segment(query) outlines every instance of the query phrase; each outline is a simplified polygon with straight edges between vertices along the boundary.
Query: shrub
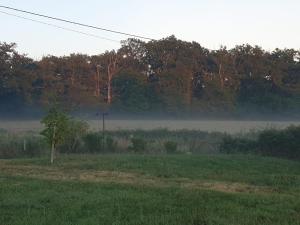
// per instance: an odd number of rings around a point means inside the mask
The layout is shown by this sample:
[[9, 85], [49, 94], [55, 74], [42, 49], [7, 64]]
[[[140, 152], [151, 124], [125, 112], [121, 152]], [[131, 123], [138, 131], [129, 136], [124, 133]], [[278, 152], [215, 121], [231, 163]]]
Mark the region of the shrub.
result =
[[69, 120], [70, 119], [68, 115], [56, 105], [53, 105], [48, 112], [46, 116], [42, 119], [41, 123], [45, 126], [43, 131], [39, 134], [43, 135], [48, 142], [51, 147], [51, 157], [50, 159], [51, 165], [54, 161], [57, 147], [60, 145], [64, 144], [65, 138], [66, 137]]
[[18, 156], [18, 154], [15, 149], [5, 148], [6, 149], [1, 149], [0, 154], [0, 159], [10, 159], [17, 158]]
[[106, 136], [105, 142], [107, 151], [112, 152], [116, 152], [117, 148], [117, 142], [115, 141], [114, 140], [112, 137], [108, 136], [107, 138]]
[[178, 146], [176, 142], [170, 141], [168, 141], [164, 143], [164, 147], [166, 152], [169, 153], [175, 153], [177, 152], [177, 148]]
[[88, 152], [93, 153], [99, 153], [104, 151], [103, 140], [103, 135], [99, 133], [93, 132], [86, 134], [83, 138], [84, 143], [86, 148]]
[[89, 128], [87, 122], [73, 119], [70, 119], [68, 122], [65, 135], [64, 142], [59, 148], [61, 152], [66, 153], [78, 153], [83, 150], [82, 149], [83, 141], [82, 139], [84, 135], [86, 135]]
[[137, 153], [145, 152], [147, 143], [144, 139], [140, 138], [131, 138], [131, 145], [128, 149]]
[[295, 159], [295, 158], [300, 159], [300, 126], [298, 127], [293, 126], [283, 130], [279, 130], [271, 129], [263, 131], [261, 133], [258, 138], [257, 143], [258, 141], [259, 150], [261, 154], [269, 156], [282, 157], [288, 158]]
[[24, 147], [24, 140], [23, 143], [23, 155], [27, 157], [39, 157], [43, 155], [49, 147], [48, 148], [48, 144], [45, 139], [40, 136], [32, 136], [30, 137], [24, 138], [25, 142], [25, 150]]
[[0, 158], [10, 158], [31, 157], [38, 157], [44, 154], [47, 151], [45, 151], [48, 147], [47, 143], [44, 138], [38, 135], [18, 135], [6, 133], [7, 134], [0, 134]]
[[300, 127], [292, 126], [284, 130], [268, 129], [260, 132], [258, 136], [255, 140], [244, 138], [235, 137], [229, 136], [224, 137], [221, 144], [219, 148], [220, 152], [229, 154], [234, 153], [248, 153], [259, 154], [265, 156], [269, 156], [285, 158], [292, 159], [300, 159]]
[[244, 138], [239, 138], [237, 137], [235, 138], [231, 136], [225, 136], [222, 140], [222, 141], [219, 148], [221, 153], [231, 154], [234, 153], [242, 153], [244, 154], [253, 153], [256, 151], [257, 145], [255, 140], [248, 139]]

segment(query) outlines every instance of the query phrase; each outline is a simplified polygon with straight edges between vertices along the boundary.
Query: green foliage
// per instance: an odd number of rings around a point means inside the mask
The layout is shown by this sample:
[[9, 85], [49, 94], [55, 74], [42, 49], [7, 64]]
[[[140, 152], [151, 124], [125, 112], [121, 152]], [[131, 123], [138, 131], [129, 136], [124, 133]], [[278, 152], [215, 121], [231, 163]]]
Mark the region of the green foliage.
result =
[[[180, 130], [176, 131], [170, 131], [165, 129], [149, 130], [129, 130], [107, 131], [103, 142], [103, 133], [87, 131], [87, 125], [85, 122], [70, 118], [69, 118], [63, 143], [59, 144], [57, 147], [60, 153], [72, 154], [93, 153], [115, 153], [120, 152], [124, 153], [128, 152], [149, 153], [154, 153], [159, 154], [167, 152], [168, 153], [173, 153], [178, 151], [183, 153], [187, 153], [191, 152], [196, 153], [214, 153], [216, 150], [224, 134], [220, 133], [211, 133], [199, 131]], [[23, 134], [14, 134], [14, 138], [4, 139], [8, 133], [3, 131], [3, 141], [0, 142], [3, 146], [2, 154], [5, 150], [4, 146], [8, 145], [13, 146], [12, 149], [22, 149]], [[49, 143], [46, 142], [46, 138], [38, 135], [40, 141], [44, 144], [40, 149], [42, 151], [49, 148]], [[9, 151], [11, 155], [10, 158], [21, 157], [21, 154], [13, 154], [13, 151]], [[19, 141], [14, 145], [14, 139]], [[31, 145], [28, 140], [28, 145]]]
[[109, 136], [108, 135], [105, 139], [106, 148], [108, 152], [113, 153], [117, 151], [117, 142], [112, 138], [114, 137]]
[[271, 129], [261, 132], [261, 133], [258, 138], [258, 143], [259, 149], [261, 154], [269, 156], [283, 157], [293, 159], [300, 159], [300, 126], [296, 127], [295, 125], [284, 130], [279, 130]]
[[102, 134], [98, 132], [91, 132], [87, 134], [83, 137], [83, 138], [85, 145], [86, 150], [90, 153], [99, 153], [104, 152], [105, 147], [103, 141], [103, 134]]
[[[95, 84], [94, 75], [96, 71], [102, 74], [106, 73], [108, 68], [113, 67], [110, 83], [113, 92], [111, 110], [134, 113], [165, 113], [178, 116], [184, 113], [212, 113], [216, 115], [253, 113], [275, 113], [280, 116], [284, 113], [292, 116], [299, 117], [300, 105], [300, 82], [299, 75], [300, 71], [299, 52], [293, 49], [276, 50], [269, 52], [257, 46], [241, 45], [231, 49], [223, 47], [217, 50], [212, 50], [202, 47], [199, 43], [182, 41], [173, 36], [159, 40], [148, 42], [130, 39], [124, 42], [119, 50], [95, 56], [76, 54], [62, 57], [48, 56], [36, 61], [18, 53], [15, 44], [0, 43], [0, 111], [5, 108], [4, 113], [15, 112], [28, 104], [38, 107], [50, 104], [51, 93], [56, 93], [61, 102], [68, 106], [81, 105], [85, 110], [93, 108], [103, 104], [107, 101], [108, 79], [104, 76], [99, 88]], [[116, 64], [112, 65], [109, 59], [112, 55], [117, 59]], [[98, 70], [99, 63], [103, 66]]]
[[253, 110], [264, 112], [272, 112], [289, 111], [293, 111], [295, 107], [298, 107], [295, 100], [295, 96], [285, 90], [277, 85], [273, 81], [269, 81], [265, 79], [261, 78], [254, 79], [249, 78], [247, 79], [241, 79], [241, 87], [237, 97], [238, 97], [239, 108], [243, 108], [244, 106], [244, 110], [250, 110], [255, 111]]
[[178, 144], [176, 142], [170, 141], [168, 141], [164, 143], [164, 147], [166, 152], [169, 153], [176, 153], [177, 151]]
[[66, 127], [64, 142], [60, 147], [60, 151], [63, 153], [76, 153], [80, 152], [82, 147], [83, 147], [83, 143], [82, 138], [87, 134], [89, 127], [88, 123], [84, 121], [80, 120], [73, 119], [69, 119], [67, 125], [67, 129]]
[[4, 133], [0, 133], [0, 159], [15, 158], [33, 157], [37, 157], [44, 156], [49, 147], [48, 146], [45, 140], [42, 136], [38, 135], [30, 134], [21, 134], [21, 135], [6, 133], [8, 132], [2, 132]]
[[[104, 153], [108, 152], [112, 153], [117, 152], [117, 147], [118, 149], [117, 143], [114, 139], [114, 138], [110, 136], [105, 136], [103, 139], [103, 134], [98, 132], [87, 132], [84, 128], [84, 133], [80, 133], [80, 136], [77, 136], [76, 142], [77, 146], [77, 148], [70, 149], [67, 151], [65, 150], [62, 152], [67, 153]], [[64, 149], [64, 146], [62, 146], [61, 149]]]
[[245, 154], [250, 153], [256, 153], [257, 149], [257, 144], [255, 140], [245, 138], [235, 137], [229, 135], [224, 137], [220, 145], [220, 149], [219, 147], [221, 153], [231, 154], [236, 153], [241, 153]]
[[155, 92], [151, 87], [147, 85], [147, 82], [142, 74], [136, 74], [133, 72], [124, 72], [115, 77], [113, 81], [113, 87], [115, 96], [113, 108], [120, 111], [135, 112], [144, 112], [150, 110], [154, 110], [155, 105], [159, 104], [159, 100]]
[[277, 157], [293, 159], [300, 159], [300, 126], [293, 126], [282, 130], [270, 129], [264, 130], [259, 133], [257, 139], [251, 139], [244, 137], [244, 138], [229, 136], [224, 137], [221, 144], [219, 148], [220, 152], [229, 154], [234, 153], [245, 153], [260, 154], [260, 155]]
[[63, 144], [66, 138], [66, 135], [68, 131], [69, 118], [67, 114], [61, 110], [56, 106], [53, 106], [49, 111], [47, 115], [43, 118], [41, 122], [45, 127], [45, 128], [41, 133], [46, 139], [50, 145], [54, 145], [56, 149], [57, 145]]
[[147, 141], [147, 151], [154, 153], [161, 153], [165, 151], [164, 143], [168, 141], [176, 142], [180, 147], [179, 151], [185, 153], [191, 152], [196, 153], [213, 153], [217, 152], [218, 147], [224, 135], [224, 134], [216, 132], [209, 133], [197, 130], [179, 130], [173, 131], [165, 129], [157, 129], [153, 130], [127, 130], [113, 131], [108, 133], [117, 139], [126, 140], [131, 141], [131, 137], [138, 137], [143, 139]]
[[137, 137], [132, 137], [131, 140], [131, 146], [128, 147], [129, 150], [134, 152], [137, 153], [145, 153], [146, 147], [147, 147], [147, 143], [145, 139]]
[[24, 55], [20, 54], [16, 51], [16, 43], [0, 43], [0, 112], [6, 112], [13, 113], [18, 115], [19, 111], [25, 107], [26, 103], [31, 103], [32, 83], [35, 78], [34, 71], [37, 72], [36, 69], [37, 69], [33, 59], [31, 59]]
[[40, 136], [33, 135], [31, 136], [25, 137], [23, 141], [23, 157], [39, 157], [44, 156], [48, 148], [46, 141]]

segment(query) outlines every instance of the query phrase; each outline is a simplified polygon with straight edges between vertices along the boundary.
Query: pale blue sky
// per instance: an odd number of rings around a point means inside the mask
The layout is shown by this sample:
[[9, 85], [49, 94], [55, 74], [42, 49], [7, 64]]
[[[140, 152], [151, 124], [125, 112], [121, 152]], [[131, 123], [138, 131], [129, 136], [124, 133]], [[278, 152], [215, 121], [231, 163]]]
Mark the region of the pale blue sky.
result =
[[[233, 47], [238, 44], [248, 43], [254, 45], [258, 45], [268, 50], [276, 48], [293, 48], [300, 49], [300, 0], [294, 0], [162, 0], [87, 0], [82, 1], [68, 0], [0, 0], [0, 5], [5, 5], [89, 24], [151, 37], [158, 39], [174, 34], [178, 38], [189, 41], [196, 41], [205, 47], [215, 49], [222, 45]], [[18, 43], [18, 50], [36, 59], [48, 54], [63, 55], [74, 53], [98, 54], [108, 49], [118, 48], [119, 44], [62, 30], [4, 15], [0, 13], [1, 41]], [[71, 28], [118, 40], [124, 39], [124, 37], [103, 32], [91, 30], [66, 24], [25, 15], [25, 16]], [[8, 10], [0, 9], [2, 11], [10, 12]], [[21, 13], [12, 12], [21, 16]]]

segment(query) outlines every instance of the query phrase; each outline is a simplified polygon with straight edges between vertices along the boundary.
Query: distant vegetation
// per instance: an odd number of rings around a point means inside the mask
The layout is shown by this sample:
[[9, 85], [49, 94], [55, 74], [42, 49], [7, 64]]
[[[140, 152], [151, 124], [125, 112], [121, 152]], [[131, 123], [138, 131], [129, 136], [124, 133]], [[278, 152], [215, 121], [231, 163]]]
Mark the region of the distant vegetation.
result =
[[[143, 154], [175, 154], [218, 153], [218, 147], [225, 135], [221, 133], [211, 133], [199, 131], [191, 131], [187, 130], [175, 131], [171, 131], [163, 129], [149, 131], [137, 130], [107, 131], [104, 136], [102, 132], [95, 132], [91, 131], [82, 133], [76, 133], [76, 138], [71, 138], [68, 133], [62, 142], [56, 147], [57, 154], [102, 154], [115, 153], [126, 154], [130, 153]], [[10, 133], [3, 130], [0, 134], [0, 158], [14, 158], [35, 157], [46, 156], [50, 155], [51, 143], [44, 137], [39, 134], [33, 133]]]
[[240, 154], [257, 154], [265, 156], [269, 156], [285, 158], [292, 159], [300, 159], [300, 127], [292, 126], [283, 130], [269, 129], [259, 132], [256, 138], [242, 137], [238, 137], [228, 136], [224, 137], [222, 142], [220, 146], [220, 152], [225, 153], [231, 154], [235, 153]]
[[179, 40], [172, 36], [161, 40], [146, 43], [140, 40], [130, 39], [122, 43], [122, 47], [117, 52], [112, 51], [92, 56], [77, 54], [62, 57], [46, 56], [37, 61], [17, 52], [15, 44], [0, 43], [0, 111], [4, 113], [19, 112], [26, 109], [32, 113], [33, 109], [39, 109], [51, 102], [51, 98], [54, 94], [65, 105], [73, 109], [89, 110], [109, 106], [110, 110], [117, 112], [134, 113], [165, 113], [169, 115], [173, 115], [194, 113], [196, 115], [228, 114], [237, 116], [242, 114], [267, 113], [274, 115], [293, 115], [297, 116], [300, 111], [300, 52], [293, 49], [276, 49], [270, 52], [264, 50], [257, 46], [243, 45], [230, 49], [223, 47], [217, 50], [209, 50], [194, 42], [187, 42]]
[[[266, 156], [300, 160], [300, 126], [292, 126], [282, 130], [270, 129], [242, 134], [230, 135], [225, 133], [213, 132], [207, 132], [192, 130], [183, 130], [171, 131], [166, 129], [148, 130], [126, 130], [99, 132], [89, 131], [88, 126], [85, 122], [76, 120], [71, 117], [66, 117], [66, 122], [61, 133], [58, 126], [55, 131], [53, 127], [47, 128], [41, 134], [31, 133], [12, 133], [2, 130], [0, 133], [0, 158], [14, 158], [35, 157], [48, 156], [52, 151], [51, 158], [52, 163], [56, 154], [109, 154], [113, 153], [126, 154], [197, 154], [201, 153], [210, 154], [246, 154]], [[59, 141], [55, 138], [54, 130], [59, 137]]]

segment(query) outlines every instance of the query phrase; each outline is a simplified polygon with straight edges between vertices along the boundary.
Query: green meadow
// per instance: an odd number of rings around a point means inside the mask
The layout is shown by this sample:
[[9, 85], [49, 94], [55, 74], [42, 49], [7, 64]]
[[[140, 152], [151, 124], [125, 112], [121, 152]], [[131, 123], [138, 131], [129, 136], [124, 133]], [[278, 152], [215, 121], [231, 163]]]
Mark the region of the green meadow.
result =
[[300, 163], [295, 161], [255, 156], [235, 155], [152, 155], [109, 154], [105, 155], [60, 155], [52, 166], [47, 158], [0, 160], [0, 225], [49, 225], [55, 224], [84, 225], [113, 224], [136, 225], [140, 224], [151, 225], [181, 225], [185, 224], [200, 225], [270, 225], [295, 225], [300, 224]]

